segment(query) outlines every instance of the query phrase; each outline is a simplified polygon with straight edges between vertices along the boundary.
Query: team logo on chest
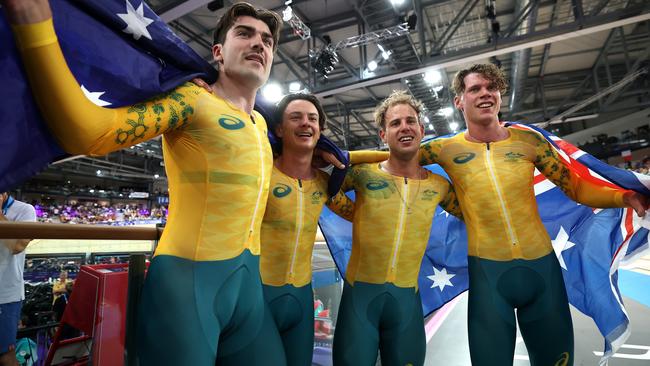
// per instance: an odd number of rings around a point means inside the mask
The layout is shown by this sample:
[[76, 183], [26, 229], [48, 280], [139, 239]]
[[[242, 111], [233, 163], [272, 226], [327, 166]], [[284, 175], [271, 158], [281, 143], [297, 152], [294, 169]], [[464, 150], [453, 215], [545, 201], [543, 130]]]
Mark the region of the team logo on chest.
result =
[[237, 130], [245, 127], [245, 123], [240, 119], [237, 117], [230, 115], [222, 115], [219, 119], [218, 121], [219, 125], [225, 129], [230, 130]]
[[321, 199], [323, 196], [323, 192], [319, 191], [316, 191], [312, 193], [311, 198], [312, 204], [316, 204], [320, 203]]
[[438, 192], [431, 189], [425, 189], [422, 193], [422, 200], [431, 201], [433, 200], [436, 195], [438, 195]]
[[464, 164], [472, 160], [476, 155], [475, 153], [469, 152], [464, 152], [466, 153], [461, 153], [456, 155], [453, 159], [453, 162], [457, 164]]
[[503, 159], [507, 162], [516, 162], [520, 160], [526, 155], [520, 153], [514, 152], [508, 152], [504, 155], [505, 159]]
[[283, 184], [279, 183], [273, 188], [272, 193], [273, 195], [278, 198], [282, 198], [288, 195], [292, 190], [290, 186]]
[[366, 188], [372, 191], [375, 191], [383, 189], [388, 187], [388, 182], [387, 182], [383, 180], [371, 180], [367, 183], [366, 184]]

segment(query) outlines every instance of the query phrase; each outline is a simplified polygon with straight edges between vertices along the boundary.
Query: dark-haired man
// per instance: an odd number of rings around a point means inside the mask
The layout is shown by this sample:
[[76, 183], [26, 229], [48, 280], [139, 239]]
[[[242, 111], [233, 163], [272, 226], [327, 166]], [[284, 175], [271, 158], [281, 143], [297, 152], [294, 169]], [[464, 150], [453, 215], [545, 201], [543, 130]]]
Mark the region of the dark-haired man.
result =
[[298, 93], [285, 96], [278, 104], [271, 127], [281, 142], [280, 155], [275, 159], [271, 178], [270, 193], [261, 231], [261, 247], [260, 268], [265, 296], [282, 339], [288, 366], [311, 366], [314, 340], [314, 324], [312, 280], [312, 254], [320, 213], [325, 204], [346, 219], [351, 220], [354, 203], [343, 194], [328, 198], [327, 187], [328, 175], [312, 167], [311, 163], [316, 144], [325, 126], [326, 116], [320, 103], [314, 95]]
[[272, 167], [272, 154], [266, 135], [266, 122], [253, 108], [257, 91], [268, 79], [282, 21], [276, 14], [241, 2], [230, 7], [217, 24], [212, 51], [219, 70], [218, 80], [212, 86], [212, 93], [189, 83], [143, 103], [112, 109], [98, 107], [87, 100], [67, 67], [54, 33], [49, 5], [46, 0], [4, 0], [2, 4], [13, 27], [38, 104], [58, 142], [68, 152], [74, 154], [103, 155], [161, 135], [170, 194], [169, 219], [148, 272], [143, 291], [138, 318], [138, 354], [141, 365], [283, 365], [285, 361], [281, 341], [264, 301], [259, 272], [259, 235], [267, 198]]

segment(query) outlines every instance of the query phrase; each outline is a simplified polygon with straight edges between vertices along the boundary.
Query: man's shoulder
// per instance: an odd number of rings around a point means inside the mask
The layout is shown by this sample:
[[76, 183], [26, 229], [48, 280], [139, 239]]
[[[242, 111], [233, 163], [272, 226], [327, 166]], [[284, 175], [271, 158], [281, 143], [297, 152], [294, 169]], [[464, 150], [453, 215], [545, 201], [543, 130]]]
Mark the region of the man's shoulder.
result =
[[425, 148], [440, 148], [459, 139], [463, 139], [463, 135], [464, 131], [459, 132], [447, 135], [436, 137], [423, 142], [421, 146]]
[[547, 141], [543, 135], [539, 132], [535, 130], [527, 128], [511, 126], [509, 129], [511, 135], [517, 139], [532, 143], [534, 144], [543, 143]]
[[355, 164], [350, 166], [349, 171], [350, 172], [356, 173], [364, 171], [367, 171], [378, 170], [378, 164], [380, 163], [358, 163], [360, 164]]

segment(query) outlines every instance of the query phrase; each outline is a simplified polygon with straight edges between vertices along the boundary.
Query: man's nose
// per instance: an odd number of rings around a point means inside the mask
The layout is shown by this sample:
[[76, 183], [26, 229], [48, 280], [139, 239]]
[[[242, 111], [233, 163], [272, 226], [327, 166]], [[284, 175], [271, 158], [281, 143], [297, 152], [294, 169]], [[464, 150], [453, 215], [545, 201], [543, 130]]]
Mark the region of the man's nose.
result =
[[256, 32], [252, 38], [251, 36], [252, 42], [252, 47], [255, 48], [263, 48], [264, 40], [263, 42], [262, 34], [258, 32]]

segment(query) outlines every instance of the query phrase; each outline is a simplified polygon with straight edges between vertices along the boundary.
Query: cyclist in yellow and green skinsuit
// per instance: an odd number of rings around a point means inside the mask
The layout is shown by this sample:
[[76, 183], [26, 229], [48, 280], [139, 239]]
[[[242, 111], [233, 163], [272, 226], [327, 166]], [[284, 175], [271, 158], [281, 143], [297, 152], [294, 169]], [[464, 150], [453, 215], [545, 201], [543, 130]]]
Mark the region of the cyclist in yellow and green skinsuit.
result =
[[[278, 103], [271, 126], [281, 141], [280, 154], [275, 160], [271, 178], [270, 191], [265, 215], [262, 223], [260, 268], [265, 296], [282, 339], [288, 366], [311, 365], [314, 339], [313, 293], [311, 284], [312, 274], [312, 252], [320, 214], [324, 204], [341, 216], [351, 221], [355, 203], [342, 193], [328, 198], [327, 191], [328, 175], [312, 168], [311, 163], [315, 146], [325, 125], [326, 117], [320, 102], [314, 95], [298, 93], [287, 95]], [[368, 151], [364, 152], [350, 152], [351, 163], [367, 161], [380, 161], [385, 153]]]
[[423, 365], [425, 355], [425, 340], [422, 307], [417, 284], [418, 274], [428, 239], [434, 213], [439, 202], [448, 212], [461, 216], [453, 189], [447, 180], [420, 167], [418, 160], [418, 148], [425, 131], [420, 121], [421, 104], [403, 92], [394, 92], [377, 109], [375, 116], [380, 136], [389, 146], [390, 152], [388, 160], [381, 163], [360, 164], [351, 167], [342, 186], [343, 191], [354, 189], [356, 197], [353, 219], [353, 242], [335, 331], [333, 352], [335, 365], [374, 366], [379, 350], [383, 365]]
[[241, 3], [231, 6], [216, 27], [213, 55], [219, 69], [219, 77], [211, 93], [192, 84], [185, 84], [168, 93], [139, 104], [112, 109], [98, 107], [85, 98], [66, 64], [55, 35], [48, 3], [43, 0], [4, 0], [3, 6], [9, 15], [37, 101], [54, 135], [67, 152], [74, 154], [103, 155], [161, 135], [170, 194], [169, 219], [148, 272], [143, 291], [138, 318], [138, 356], [141, 365], [282, 365], [286, 363], [280, 339], [264, 300], [259, 272], [260, 229], [265, 210], [273, 162], [264, 119], [253, 110], [256, 91], [268, 79], [282, 22], [276, 14]]
[[641, 216], [644, 212], [646, 198], [637, 193], [621, 191], [595, 185], [571, 171], [543, 136], [533, 131], [505, 127], [497, 120], [502, 96], [507, 86], [501, 70], [489, 63], [460, 70], [454, 79], [455, 105], [464, 115], [468, 130], [450, 137], [435, 139], [423, 145], [420, 152], [422, 165], [439, 163], [450, 176], [458, 196], [468, 234], [469, 296], [468, 319], [470, 353], [473, 365], [510, 365], [513, 361], [516, 333], [515, 312], [529, 354], [532, 365], [572, 365], [574, 356], [572, 322], [561, 271], [547, 232], [540, 219], [533, 188], [533, 174], [535, 167], [574, 200], [592, 207], [617, 207], [632, 206]]
[[311, 162], [315, 146], [325, 125], [326, 116], [318, 99], [314, 95], [297, 93], [285, 96], [277, 105], [273, 121], [270, 125], [281, 142], [281, 154], [275, 159], [271, 178], [270, 193], [261, 230], [261, 246], [260, 269], [265, 297], [282, 339], [288, 366], [311, 366], [314, 340], [314, 325], [312, 279], [312, 252], [321, 210], [325, 204], [340, 215], [351, 221], [353, 202], [343, 193], [328, 198], [327, 191], [328, 174], [312, 167]]

